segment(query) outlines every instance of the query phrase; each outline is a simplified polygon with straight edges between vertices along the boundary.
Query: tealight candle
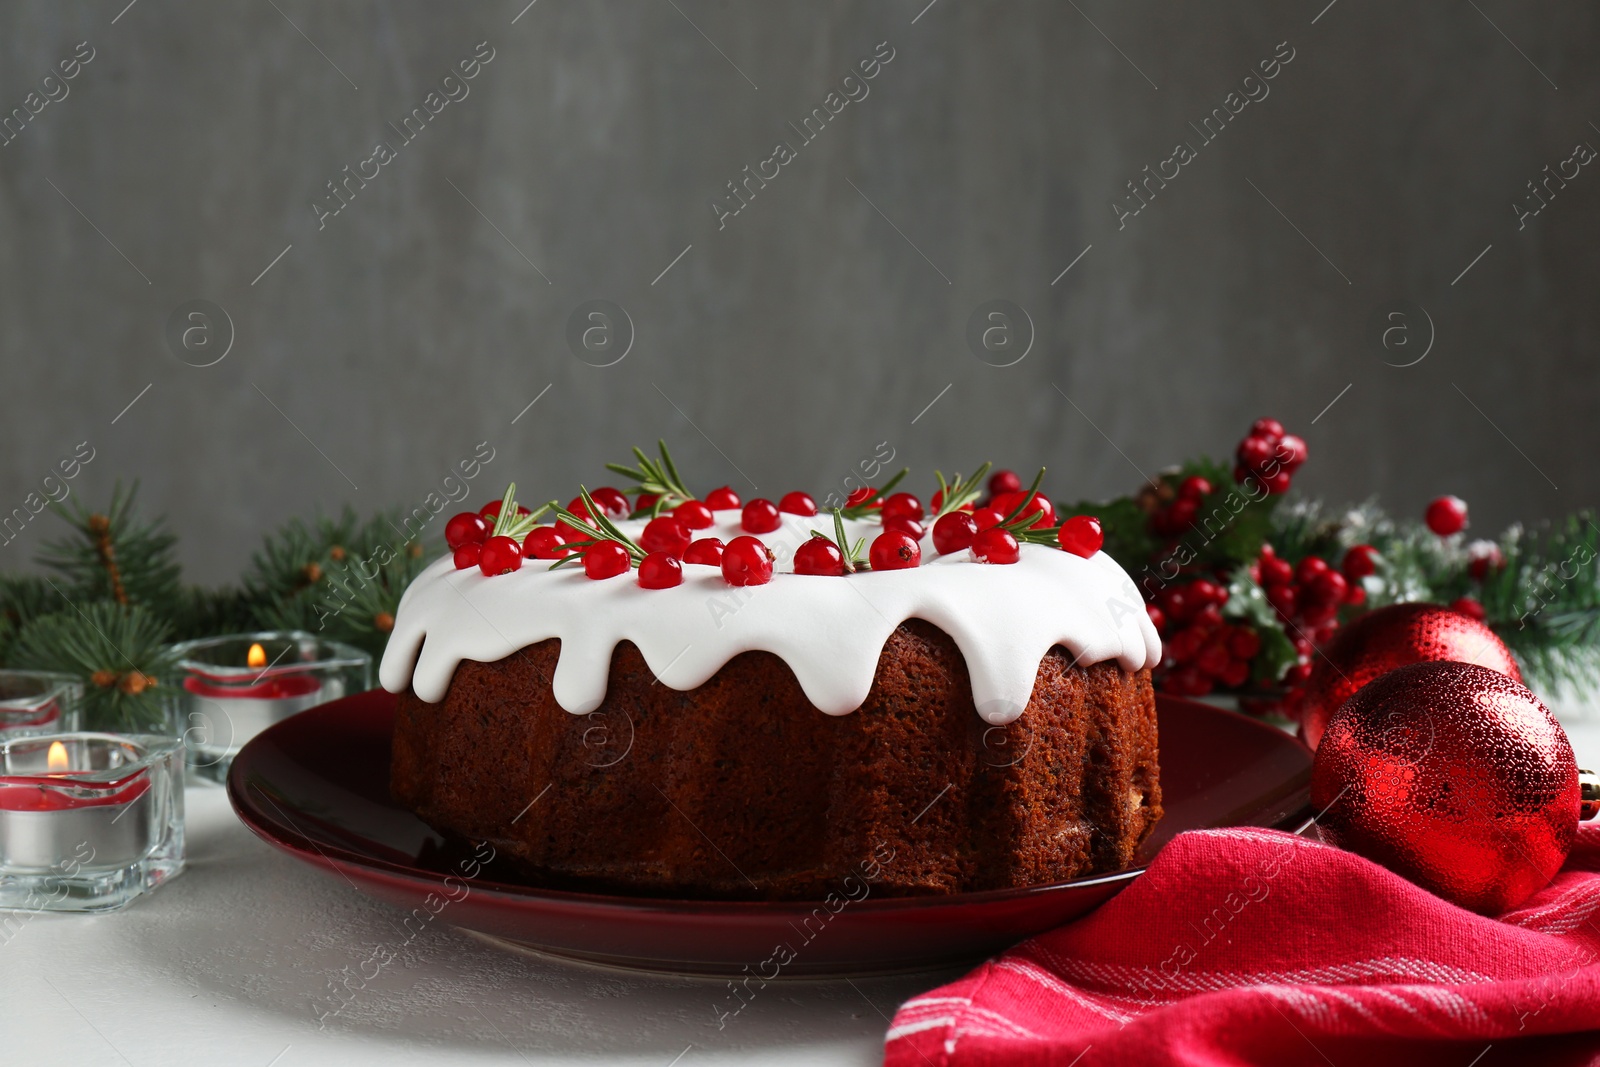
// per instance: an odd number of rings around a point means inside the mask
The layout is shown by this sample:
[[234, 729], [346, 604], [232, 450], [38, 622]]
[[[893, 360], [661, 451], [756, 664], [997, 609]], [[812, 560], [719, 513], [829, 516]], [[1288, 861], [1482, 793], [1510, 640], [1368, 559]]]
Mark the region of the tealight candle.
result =
[[182, 740], [164, 737], [76, 733], [14, 739], [0, 743], [0, 909], [101, 911], [121, 907], [180, 871], [184, 864]]
[[234, 754], [262, 729], [303, 710], [370, 687], [370, 656], [356, 648], [297, 631], [230, 635], [187, 642], [173, 646], [178, 672], [174, 688], [178, 695], [179, 727], [188, 743], [189, 766], [197, 776], [217, 782], [224, 780]]
[[78, 729], [83, 688], [81, 681], [69, 675], [51, 672], [0, 670], [0, 740], [43, 734], [59, 733]]

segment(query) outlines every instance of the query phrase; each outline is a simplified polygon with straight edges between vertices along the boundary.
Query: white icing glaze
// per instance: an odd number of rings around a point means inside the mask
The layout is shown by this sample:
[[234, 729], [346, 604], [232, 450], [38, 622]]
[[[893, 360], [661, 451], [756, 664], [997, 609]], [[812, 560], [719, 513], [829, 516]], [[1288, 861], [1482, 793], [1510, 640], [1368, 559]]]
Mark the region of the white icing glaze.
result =
[[[604, 699], [613, 649], [623, 639], [636, 645], [662, 685], [686, 691], [705, 683], [733, 656], [752, 649], [773, 652], [788, 664], [811, 703], [828, 715], [848, 714], [865, 702], [886, 640], [901, 621], [918, 617], [952, 637], [966, 660], [978, 712], [990, 723], [1005, 724], [1020, 715], [1030, 697], [1040, 661], [1054, 644], [1064, 646], [1083, 666], [1113, 659], [1130, 672], [1158, 663], [1161, 645], [1131, 578], [1104, 552], [1086, 560], [1053, 547], [1025, 544], [1016, 565], [983, 565], [972, 561], [967, 551], [938, 557], [929, 535], [922, 540], [923, 562], [918, 568], [830, 577], [793, 574], [792, 554], [813, 529], [828, 530], [832, 518], [784, 516], [781, 530], [761, 536], [778, 557], [773, 578], [766, 586], [731, 588], [716, 567], [685, 565], [684, 583], [672, 589], [644, 590], [636, 582], [637, 571], [607, 580], [589, 580], [577, 564], [550, 571], [546, 561], [528, 560], [518, 572], [487, 578], [476, 568], [457, 571], [448, 555], [429, 566], [404, 594], [380, 669], [380, 681], [391, 692], [412, 688], [425, 702], [442, 701], [459, 661], [494, 662], [539, 641], [557, 637], [562, 643], [552, 686], [559, 705], [576, 715], [594, 711]], [[715, 528], [694, 533], [729, 540], [741, 534], [738, 510], [717, 511]], [[848, 536], [871, 538], [882, 532], [877, 521], [847, 522]], [[617, 524], [636, 538], [644, 522]]]

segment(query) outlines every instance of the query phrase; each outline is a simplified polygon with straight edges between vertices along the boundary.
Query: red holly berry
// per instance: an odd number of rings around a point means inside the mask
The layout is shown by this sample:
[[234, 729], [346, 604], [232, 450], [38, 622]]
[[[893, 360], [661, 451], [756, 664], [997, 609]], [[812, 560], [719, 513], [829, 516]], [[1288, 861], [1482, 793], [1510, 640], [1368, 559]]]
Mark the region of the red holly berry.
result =
[[766, 584], [772, 578], [774, 554], [759, 538], [751, 536], [739, 536], [732, 539], [724, 549], [721, 561], [721, 568], [725, 580], [729, 585], [742, 586]]
[[521, 547], [515, 539], [502, 535], [489, 537], [482, 545], [479, 561], [480, 568], [485, 575], [492, 576], [508, 573], [520, 569], [524, 559]]
[[901, 530], [888, 530], [874, 539], [869, 550], [869, 563], [874, 571], [914, 568], [920, 564], [920, 547], [916, 539]]
[[1019, 491], [1023, 488], [1023, 484], [1017, 474], [1011, 470], [1001, 469], [994, 472], [990, 477], [987, 484], [988, 492], [991, 498], [1003, 493]]
[[682, 558], [684, 563], [716, 566], [720, 567], [725, 546], [719, 538], [709, 537], [692, 541], [685, 550]]
[[811, 537], [796, 550], [794, 561], [795, 573], [806, 575], [831, 576], [843, 576], [846, 572], [844, 558], [840, 549], [829, 539], [822, 537]]
[[995, 526], [980, 530], [973, 538], [970, 548], [973, 558], [979, 563], [1004, 564], [1014, 564], [1020, 560], [1020, 547], [1015, 537], [1002, 527]]
[[1198, 501], [1193, 499], [1181, 498], [1172, 503], [1166, 511], [1164, 523], [1169, 535], [1179, 534], [1192, 524], [1198, 512]]
[[1175, 586], [1164, 586], [1157, 595], [1160, 606], [1169, 618], [1176, 622], [1184, 621], [1190, 612], [1191, 607], [1183, 587]]
[[1491, 572], [1501, 570], [1505, 565], [1505, 557], [1499, 546], [1489, 541], [1477, 541], [1467, 546], [1468, 560], [1468, 574], [1476, 581], [1483, 582]]
[[1275, 438], [1281, 438], [1285, 433], [1285, 428], [1279, 420], [1268, 418], [1256, 419], [1251, 428], [1250, 434]]
[[1282, 465], [1291, 473], [1299, 468], [1304, 463], [1308, 456], [1308, 449], [1304, 440], [1296, 435], [1288, 434], [1282, 436], [1277, 443], [1275, 454]]
[[1431, 531], [1442, 537], [1454, 535], [1466, 527], [1468, 519], [1468, 511], [1466, 502], [1451, 494], [1434, 499], [1426, 508], [1425, 517], [1426, 524]]
[[885, 523], [892, 517], [904, 517], [920, 523], [925, 513], [922, 504], [916, 496], [908, 492], [896, 492], [888, 497], [883, 504], [881, 514]]
[[1229, 650], [1233, 656], [1240, 660], [1248, 661], [1254, 658], [1259, 651], [1261, 642], [1259, 635], [1255, 630], [1247, 628], [1238, 628], [1229, 637]]
[[1078, 515], [1064, 521], [1058, 532], [1058, 541], [1065, 551], [1084, 558], [1090, 558], [1102, 548], [1104, 541], [1103, 527], [1097, 517], [1085, 515]]
[[1474, 598], [1468, 597], [1460, 597], [1449, 605], [1452, 610], [1470, 617], [1480, 622], [1486, 620], [1486, 612], [1482, 604]]
[[626, 496], [619, 490], [613, 487], [603, 486], [590, 492], [590, 497], [602, 511], [606, 517], [614, 521], [627, 518], [630, 512], [630, 507]]
[[972, 515], [965, 512], [955, 511], [941, 516], [933, 525], [933, 540], [936, 550], [941, 554], [948, 554], [968, 548], [978, 530], [977, 522]]
[[476, 542], [468, 542], [459, 546], [453, 550], [453, 561], [456, 569], [463, 570], [478, 565], [482, 549], [482, 545]]
[[924, 526], [921, 522], [905, 516], [892, 516], [883, 520], [883, 527], [885, 531], [898, 531], [906, 534], [916, 540], [920, 541], [925, 532]]
[[715, 523], [711, 507], [705, 502], [693, 500], [680, 504], [672, 510], [672, 516], [689, 530], [707, 529]]
[[666, 552], [656, 551], [646, 555], [639, 565], [638, 584], [644, 589], [662, 589], [674, 587], [682, 583], [683, 577], [682, 565], [677, 557]]
[[1207, 630], [1219, 627], [1222, 623], [1222, 619], [1218, 605], [1207, 603], [1191, 614], [1191, 622], [1196, 626]]
[[481, 543], [488, 537], [493, 523], [478, 513], [469, 511], [457, 514], [448, 521], [445, 530], [445, 536], [448, 547], [453, 550], [467, 543]]
[[1344, 599], [1345, 604], [1356, 607], [1364, 605], [1367, 598], [1367, 593], [1365, 587], [1358, 583], [1349, 583]]
[[[847, 498], [845, 507], [855, 507], [863, 505], [878, 492], [874, 487], [864, 486], [852, 491]], [[870, 506], [877, 507], [881, 506], [881, 501]]]
[[600, 540], [584, 549], [583, 564], [586, 576], [591, 579], [607, 579], [627, 572], [630, 568], [630, 557], [628, 551], [619, 542], [608, 540]]
[[1272, 584], [1265, 587], [1265, 595], [1268, 602], [1283, 618], [1293, 618], [1297, 605], [1297, 597], [1295, 587], [1284, 584]]
[[1164, 634], [1166, 627], [1166, 617], [1164, 612], [1157, 606], [1153, 604], [1146, 604], [1146, 610], [1149, 617], [1158, 634]]
[[1310, 585], [1310, 590], [1315, 601], [1320, 604], [1337, 605], [1345, 602], [1350, 586], [1345, 578], [1339, 571], [1327, 570], [1314, 578]]
[[1259, 559], [1260, 579], [1261, 584], [1266, 585], [1270, 584], [1283, 585], [1289, 584], [1294, 578], [1294, 569], [1288, 562], [1274, 555], [1264, 555]]
[[1291, 486], [1291, 473], [1286, 469], [1281, 468], [1271, 474], [1264, 474], [1259, 477], [1260, 482], [1270, 495], [1278, 495], [1287, 492]]
[[793, 514], [801, 516], [813, 516], [817, 514], [818, 510], [815, 500], [811, 495], [798, 491], [794, 491], [785, 494], [779, 501], [779, 510], [784, 513]]
[[1203, 605], [1220, 605], [1227, 602], [1229, 595], [1226, 589], [1217, 583], [1202, 578], [1189, 583], [1188, 594], [1191, 599]]
[[662, 515], [650, 520], [646, 525], [639, 538], [639, 545], [648, 553], [664, 553], [680, 558], [691, 542], [691, 534], [675, 516]]
[[1348, 581], [1355, 582], [1376, 572], [1379, 554], [1376, 548], [1369, 544], [1357, 544], [1346, 551], [1341, 564], [1341, 570]]
[[1194, 664], [1207, 674], [1214, 678], [1218, 678], [1226, 672], [1232, 660], [1228, 650], [1224, 645], [1212, 643], [1205, 646], [1197, 653]]
[[1304, 684], [1310, 676], [1312, 668], [1310, 662], [1292, 664], [1285, 673], [1283, 679], [1284, 684], [1292, 687]]
[[550, 560], [564, 558], [575, 550], [566, 547], [566, 539], [559, 529], [549, 526], [539, 526], [530, 531], [523, 541], [522, 552], [525, 557]]
[[1276, 449], [1273, 440], [1265, 436], [1252, 434], [1241, 441], [1236, 450], [1236, 459], [1242, 465], [1252, 471], [1259, 471], [1271, 460], [1275, 457]]
[[769, 500], [757, 498], [744, 505], [741, 521], [742, 528], [751, 533], [769, 533], [779, 529], [782, 523], [778, 507]]
[[704, 503], [712, 510], [728, 510], [741, 508], [741, 501], [739, 497], [730, 487], [725, 486], [713, 490], [706, 495]]
[[1330, 568], [1326, 561], [1316, 556], [1307, 556], [1295, 567], [1295, 580], [1302, 585], [1308, 584], [1315, 580], [1318, 576], [1329, 572]]
[[1214, 490], [1210, 481], [1199, 475], [1191, 475], [1183, 480], [1180, 484], [1177, 491], [1180, 498], [1197, 500], [1208, 495]]
[[1221, 675], [1220, 679], [1224, 685], [1230, 688], [1237, 688], [1243, 686], [1249, 679], [1251, 671], [1249, 662], [1242, 659], [1237, 659], [1230, 662], [1227, 668]]

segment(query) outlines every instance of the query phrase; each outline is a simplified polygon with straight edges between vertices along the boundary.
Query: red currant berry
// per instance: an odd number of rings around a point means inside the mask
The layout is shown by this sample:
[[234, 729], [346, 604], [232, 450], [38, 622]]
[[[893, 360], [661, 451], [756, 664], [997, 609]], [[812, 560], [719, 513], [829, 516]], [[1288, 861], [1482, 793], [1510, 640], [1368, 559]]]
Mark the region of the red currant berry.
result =
[[801, 516], [813, 516], [817, 514], [818, 510], [815, 500], [811, 495], [798, 491], [794, 491], [785, 494], [779, 501], [779, 510], [784, 513], [793, 514]]
[[1450, 605], [1451, 610], [1468, 616], [1481, 622], [1486, 619], [1486, 613], [1482, 604], [1474, 598], [1468, 597], [1463, 597], [1453, 601]]
[[1438, 497], [1428, 505], [1425, 514], [1425, 521], [1428, 528], [1438, 536], [1445, 537], [1458, 533], [1467, 525], [1468, 511], [1466, 502], [1452, 495]]
[[1084, 558], [1090, 558], [1102, 548], [1104, 541], [1103, 529], [1099, 519], [1093, 516], [1079, 515], [1068, 519], [1062, 524], [1058, 532], [1058, 541], [1065, 551]]
[[481, 543], [488, 537], [493, 523], [476, 512], [463, 512], [453, 516], [448, 522], [445, 530], [446, 544], [453, 550], [467, 543]]
[[515, 539], [507, 536], [494, 536], [487, 539], [482, 546], [479, 562], [480, 568], [485, 575], [492, 576], [508, 573], [520, 569], [524, 559], [521, 548]]
[[891, 530], [881, 534], [873, 540], [869, 550], [869, 562], [874, 571], [914, 568], [920, 564], [920, 547], [917, 541], [908, 534], [898, 530]]
[[1227, 668], [1220, 677], [1220, 681], [1229, 688], [1238, 688], [1244, 685], [1249, 679], [1251, 671], [1250, 664], [1246, 660], [1238, 659], [1230, 662]]
[[619, 542], [608, 540], [601, 540], [587, 547], [583, 554], [583, 564], [586, 576], [591, 579], [606, 579], [628, 572], [631, 561], [628, 551]]
[[1279, 468], [1274, 474], [1260, 476], [1260, 481], [1270, 495], [1279, 495], [1287, 492], [1291, 486], [1291, 475], [1288, 470]]
[[774, 556], [770, 549], [758, 538], [751, 536], [739, 536], [732, 539], [725, 547], [721, 562], [722, 573], [727, 584], [738, 586], [765, 585], [772, 578]]
[[1174, 621], [1180, 622], [1185, 620], [1196, 605], [1191, 604], [1184, 588], [1179, 586], [1168, 586], [1161, 589], [1157, 595], [1160, 606], [1169, 618]]
[[741, 528], [750, 533], [770, 533], [780, 528], [782, 521], [778, 507], [768, 500], [757, 498], [744, 505], [741, 520]]
[[1227, 590], [1217, 583], [1203, 578], [1191, 582], [1188, 591], [1191, 598], [1202, 604], [1218, 605], [1225, 604], [1229, 597]]
[[1002, 469], [996, 471], [990, 476], [987, 487], [990, 497], [1009, 492], [1020, 491], [1023, 487], [1020, 477], [1013, 471]]
[[[1042, 494], [1035, 492], [1019, 514], [1019, 518], [1027, 514], [1037, 515], [1038, 519], [1032, 524], [1034, 528], [1044, 528], [1055, 525], [1055, 510], [1052, 503]], [[1001, 512], [1003, 516], [1009, 516], [1023, 501], [1027, 494], [1021, 491], [998, 495], [987, 505]]]
[[1279, 420], [1268, 418], [1262, 418], [1255, 421], [1251, 426], [1250, 434], [1274, 438], [1281, 438], [1285, 433], [1285, 428]]
[[663, 589], [678, 586], [683, 580], [682, 564], [676, 556], [657, 551], [649, 553], [640, 563], [638, 575], [638, 583], [643, 589]]
[[1189, 499], [1200, 499], [1210, 494], [1213, 490], [1212, 484], [1202, 476], [1193, 475], [1184, 479], [1180, 484], [1177, 491], [1180, 498]]
[[822, 537], [812, 537], [797, 549], [794, 558], [794, 568], [796, 574], [826, 576], [843, 576], [846, 572], [844, 558], [840, 549], [829, 539]]
[[700, 501], [686, 501], [672, 510], [672, 516], [678, 520], [684, 527], [690, 530], [707, 529], [715, 523], [711, 507]]
[[606, 517], [614, 521], [627, 518], [631, 510], [626, 496], [619, 490], [613, 487], [603, 486], [590, 492], [590, 497], [602, 511]]
[[1292, 473], [1304, 463], [1308, 456], [1308, 449], [1304, 440], [1298, 436], [1290, 434], [1282, 437], [1277, 444], [1276, 456], [1281, 464]]
[[969, 546], [973, 557], [979, 563], [1004, 564], [1014, 564], [1020, 560], [1020, 547], [1015, 537], [1000, 526], [978, 531]]
[[1283, 682], [1288, 686], [1292, 687], [1302, 685], [1309, 679], [1311, 672], [1311, 665], [1307, 663], [1298, 663], [1289, 667], [1283, 678]]
[[1181, 533], [1193, 523], [1198, 513], [1198, 501], [1186, 498], [1179, 498], [1167, 510], [1167, 521], [1169, 534], [1175, 535]]
[[1359, 607], [1365, 604], [1367, 597], [1366, 587], [1358, 583], [1350, 583], [1345, 594], [1344, 603], [1351, 606]]
[[921, 522], [905, 516], [892, 516], [884, 519], [883, 527], [885, 532], [896, 531], [906, 534], [914, 540], [920, 541], [925, 532]]
[[720, 567], [724, 548], [723, 542], [719, 538], [709, 537], [692, 541], [685, 550], [682, 558], [684, 563], [715, 566]]
[[1254, 658], [1259, 651], [1261, 643], [1259, 635], [1254, 629], [1240, 628], [1230, 635], [1229, 642], [1229, 650], [1233, 656], [1240, 660], [1248, 661]]
[[1153, 604], [1147, 604], [1146, 607], [1147, 614], [1156, 630], [1158, 634], [1164, 633], [1166, 626], [1166, 617], [1164, 612], [1157, 606]]
[[1260, 580], [1263, 585], [1286, 585], [1292, 582], [1294, 575], [1294, 568], [1285, 560], [1279, 557], [1263, 555], [1259, 562], [1260, 572]]
[[661, 498], [661, 494], [640, 493], [635, 502], [635, 510], [643, 511], [647, 511], [653, 507], [657, 501]]
[[1498, 545], [1488, 541], [1478, 541], [1468, 546], [1468, 573], [1475, 581], [1482, 582], [1493, 572], [1505, 568], [1505, 557]]
[[[845, 507], [857, 507], [867, 503], [878, 492], [875, 488], [868, 486], [864, 486], [853, 491], [847, 496]], [[882, 506], [880, 501], [870, 506], [877, 507]]]
[[978, 531], [981, 531], [996, 527], [1002, 522], [1007, 513], [992, 506], [987, 506], [977, 510], [972, 516]]
[[1316, 556], [1307, 556], [1299, 562], [1295, 569], [1295, 579], [1298, 584], [1307, 585], [1311, 583], [1321, 575], [1329, 572], [1331, 568], [1324, 560]]
[[1265, 587], [1265, 595], [1269, 604], [1284, 618], [1292, 618], [1298, 605], [1295, 586], [1272, 584]]
[[958, 510], [941, 516], [933, 525], [933, 540], [936, 550], [941, 554], [948, 554], [960, 551], [969, 547], [974, 536], [978, 531], [978, 525], [973, 515]]
[[922, 504], [916, 496], [908, 492], [896, 492], [885, 500], [882, 507], [882, 515], [885, 522], [892, 517], [904, 517], [920, 522], [925, 514]]
[[713, 490], [707, 494], [704, 502], [712, 510], [727, 510], [740, 508], [741, 501], [738, 495], [727, 485]]
[[1347, 580], [1355, 582], [1376, 572], [1379, 554], [1376, 548], [1369, 544], [1358, 544], [1348, 549], [1342, 560], [1341, 569]]
[[457, 547], [453, 551], [453, 560], [455, 568], [459, 570], [467, 569], [478, 565], [483, 546], [476, 542], [469, 542]]
[[1241, 441], [1236, 450], [1236, 459], [1242, 465], [1252, 471], [1258, 471], [1274, 458], [1276, 449], [1271, 439], [1263, 436], [1252, 435]]
[[1224, 644], [1211, 643], [1204, 646], [1196, 656], [1195, 663], [1202, 671], [1214, 678], [1220, 678], [1228, 669], [1232, 661], [1232, 657]]
[[524, 557], [550, 560], [563, 558], [575, 551], [565, 547], [566, 539], [559, 529], [549, 526], [539, 526], [530, 531], [524, 540], [522, 550]]
[[1214, 604], [1206, 603], [1191, 615], [1191, 622], [1197, 629], [1208, 633], [1222, 625], [1222, 619], [1219, 608]]
[[674, 516], [663, 515], [649, 520], [639, 538], [639, 545], [648, 553], [664, 553], [679, 558], [691, 542], [691, 535], [681, 522]]
[[1336, 606], [1345, 602], [1350, 588], [1349, 583], [1339, 571], [1329, 570], [1315, 577], [1311, 585], [1311, 591], [1316, 603]]

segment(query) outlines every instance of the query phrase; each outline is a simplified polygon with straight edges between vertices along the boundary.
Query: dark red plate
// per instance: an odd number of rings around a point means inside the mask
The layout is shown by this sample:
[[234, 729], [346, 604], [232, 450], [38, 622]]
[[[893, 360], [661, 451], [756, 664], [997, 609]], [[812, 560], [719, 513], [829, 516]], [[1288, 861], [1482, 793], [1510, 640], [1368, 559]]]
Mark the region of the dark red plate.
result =
[[388, 788], [393, 697], [380, 689], [336, 701], [283, 720], [252, 739], [234, 759], [227, 781], [228, 796], [243, 822], [263, 840], [404, 910], [437, 913], [452, 925], [531, 949], [587, 962], [676, 973], [810, 976], [878, 973], [929, 968], [975, 959], [1085, 914], [1133, 881], [1165, 842], [1184, 829], [1255, 825], [1297, 831], [1308, 823], [1311, 755], [1299, 742], [1269, 725], [1209, 705], [1168, 697], [1157, 698], [1165, 816], [1132, 869], [1053, 885], [936, 897], [864, 897], [831, 914], [823, 905], [797, 902], [728, 902], [624, 897], [543, 889], [514, 883], [491, 861], [478, 868], [467, 845], [452, 844], [390, 798]]

